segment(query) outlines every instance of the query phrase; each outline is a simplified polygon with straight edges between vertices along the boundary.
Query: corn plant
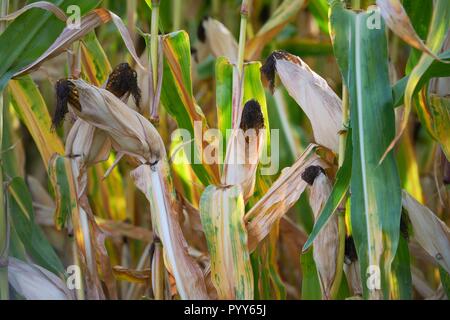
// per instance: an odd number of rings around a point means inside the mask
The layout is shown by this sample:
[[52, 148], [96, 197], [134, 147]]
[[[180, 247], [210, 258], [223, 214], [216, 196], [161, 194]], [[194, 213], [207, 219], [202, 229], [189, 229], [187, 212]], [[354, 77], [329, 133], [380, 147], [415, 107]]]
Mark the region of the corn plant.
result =
[[38, 1], [0, 0], [0, 271], [0, 299], [168, 299], [327, 299], [447, 299], [450, 295], [450, 161], [450, 3], [445, 0], [426, 1], [408, 0], [271, 0], [213, 1], [150, 0], [142, 1], [60, 0]]

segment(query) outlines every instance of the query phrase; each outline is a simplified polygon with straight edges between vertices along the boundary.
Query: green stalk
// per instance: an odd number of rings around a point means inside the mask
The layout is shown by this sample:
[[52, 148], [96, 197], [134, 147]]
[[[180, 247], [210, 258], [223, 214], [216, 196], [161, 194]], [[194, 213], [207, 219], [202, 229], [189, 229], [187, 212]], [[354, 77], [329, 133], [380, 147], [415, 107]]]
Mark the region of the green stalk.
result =
[[243, 0], [241, 7], [241, 13], [240, 32], [239, 41], [238, 62], [238, 70], [240, 75], [242, 76], [243, 70], [244, 61], [245, 47], [246, 41], [247, 21], [249, 13], [249, 9], [248, 0]]
[[[7, 212], [5, 209], [4, 197], [3, 182], [3, 169], [2, 165], [3, 143], [3, 119], [4, 107], [3, 92], [0, 92], [0, 300], [9, 300], [8, 269], [8, 233], [9, 235], [8, 229]], [[8, 12], [9, 0], [0, 0], [0, 16], [5, 16]], [[6, 27], [6, 22], [0, 22], [0, 35]]]
[[136, 39], [136, 35], [135, 28], [137, 13], [136, 15], [137, 5], [137, 0], [128, 0], [127, 3], [127, 25], [129, 33], [133, 40], [134, 42]]
[[151, 22], [150, 57], [150, 62], [152, 67], [153, 73], [153, 89], [156, 93], [157, 83], [157, 79], [158, 57], [158, 34], [159, 16], [159, 12], [160, 0], [152, 0], [152, 13]]
[[[345, 222], [345, 210], [337, 211], [338, 217], [338, 228], [339, 242], [338, 255], [336, 265], [336, 272], [334, 281], [331, 290], [330, 294], [332, 299], [336, 299], [338, 294], [342, 279], [343, 273], [343, 267], [345, 252], [345, 239], [346, 235]], [[342, 115], [343, 130], [340, 134], [339, 141], [339, 160], [338, 158], [339, 169], [343, 165], [346, 147], [347, 132], [347, 128], [349, 123], [349, 96], [347, 87], [343, 84]]]
[[182, 10], [182, 6], [183, 2], [180, 0], [173, 0], [173, 31], [176, 31], [181, 29], [181, 24]]

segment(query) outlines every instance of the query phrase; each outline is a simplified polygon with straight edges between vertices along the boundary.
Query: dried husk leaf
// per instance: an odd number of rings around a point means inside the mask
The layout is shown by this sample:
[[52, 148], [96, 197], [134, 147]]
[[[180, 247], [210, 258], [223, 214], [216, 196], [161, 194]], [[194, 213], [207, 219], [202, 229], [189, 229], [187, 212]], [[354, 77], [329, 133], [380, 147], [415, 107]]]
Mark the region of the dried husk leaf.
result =
[[28, 300], [75, 300], [73, 293], [67, 288], [67, 286], [64, 281], [49, 271], [35, 264], [27, 263], [13, 257], [9, 257], [8, 266], [8, 280], [9, 282], [16, 292]]
[[209, 17], [202, 21], [202, 26], [204, 30], [205, 34], [205, 40], [214, 56], [217, 57], [223, 56], [229, 59], [232, 64], [236, 64], [238, 57], [238, 44], [236, 40], [229, 30], [220, 22], [217, 20]]
[[256, 179], [256, 175], [260, 157], [264, 146], [265, 136], [264, 121], [259, 104], [255, 101], [248, 101], [245, 106], [243, 112], [239, 118], [240, 128], [233, 130], [227, 149], [223, 168], [222, 185], [239, 185], [243, 191], [244, 201], [246, 201], [253, 195]]
[[233, 299], [244, 300], [253, 299], [254, 291], [254, 287], [253, 274], [247, 242], [247, 232], [245, 226], [244, 219], [245, 207], [241, 188], [239, 186], [223, 187], [209, 186], [202, 195], [200, 203], [200, 215], [207, 242], [211, 260], [211, 280], [218, 293], [218, 299]]
[[435, 59], [440, 61], [446, 63], [446, 62], [442, 60], [430, 50], [420, 38], [418, 34], [416, 33], [412, 24], [404, 8], [399, 0], [377, 0], [376, 2], [384, 19], [386, 23], [393, 32], [411, 46], [430, 55]]
[[[333, 284], [336, 272], [336, 267], [338, 252], [339, 237], [338, 236], [338, 219], [337, 215], [332, 215], [321, 231], [317, 236], [313, 242], [314, 249], [313, 256], [317, 269], [324, 299], [331, 299], [331, 288]], [[323, 207], [331, 194], [332, 186], [326, 175], [322, 171], [314, 180], [311, 190], [309, 200], [314, 216], [316, 222], [319, 217]]]
[[317, 146], [315, 145], [310, 145], [292, 166], [284, 169], [279, 178], [275, 181], [267, 192], [250, 210], [245, 216], [245, 220], [247, 224], [249, 251], [251, 252], [257, 247], [258, 243], [268, 235], [274, 223], [279, 219], [297, 202], [307, 185], [301, 176], [305, 169], [312, 165], [319, 165], [324, 168], [328, 167], [317, 155], [313, 153]]
[[142, 191], [151, 204], [152, 220], [160, 239], [161, 239], [166, 257], [165, 262], [167, 268], [175, 278], [177, 289], [182, 299], [208, 299], [203, 273], [197, 263], [189, 256], [186, 241], [182, 233], [175, 210], [175, 204], [167, 184], [167, 164], [162, 161], [151, 167], [148, 165], [141, 165], [130, 173], [138, 189]]
[[113, 268], [114, 276], [115, 276], [117, 280], [128, 281], [126, 282], [136, 283], [144, 285], [147, 285], [149, 282], [151, 274], [151, 270], [149, 268], [141, 270], [134, 270], [130, 269], [120, 266], [114, 266]]
[[112, 20], [120, 33], [128, 50], [139, 67], [144, 68], [141, 63], [137, 54], [130, 35], [129, 34], [127, 29], [120, 18], [110, 11], [103, 8], [99, 8], [92, 11], [80, 19], [80, 28], [74, 28], [70, 26], [66, 27], [51, 46], [37, 59], [17, 72], [13, 77], [19, 77], [39, 68], [44, 62], [59, 55], [70, 48], [73, 43], [79, 40], [96, 28]]
[[5, 16], [0, 17], [0, 21], [10, 21], [15, 19], [27, 11], [34, 8], [38, 8], [46, 10], [51, 12], [59, 19], [65, 22], [67, 20], [67, 16], [63, 10], [62, 10], [57, 6], [52, 3], [45, 1], [37, 1], [26, 5], [20, 9], [12, 13]]
[[409, 194], [403, 190], [403, 207], [408, 211], [408, 215], [412, 225], [414, 238], [425, 250], [432, 257], [450, 274], [450, 231], [447, 225], [441, 220], [429, 209], [418, 202]]
[[119, 161], [122, 155], [126, 154], [134, 157], [142, 163], [157, 163], [165, 153], [163, 142], [157, 131], [151, 123], [144, 117], [135, 111], [129, 108], [121, 100], [105, 89], [98, 88], [87, 83], [82, 80], [68, 80], [75, 85], [78, 93], [80, 109], [71, 105], [74, 112], [77, 116], [97, 128], [107, 132], [111, 139], [113, 148], [120, 153], [116, 161]]
[[290, 95], [302, 109], [310, 120], [312, 126], [315, 142], [337, 153], [339, 149], [339, 134], [342, 129], [341, 118], [342, 120], [342, 103], [340, 99], [329, 86], [325, 80], [309, 68], [307, 64], [298, 57], [284, 52], [274, 52], [268, 59], [262, 69], [263, 72], [271, 83], [272, 89], [274, 84], [274, 70], [275, 68], [283, 84]]

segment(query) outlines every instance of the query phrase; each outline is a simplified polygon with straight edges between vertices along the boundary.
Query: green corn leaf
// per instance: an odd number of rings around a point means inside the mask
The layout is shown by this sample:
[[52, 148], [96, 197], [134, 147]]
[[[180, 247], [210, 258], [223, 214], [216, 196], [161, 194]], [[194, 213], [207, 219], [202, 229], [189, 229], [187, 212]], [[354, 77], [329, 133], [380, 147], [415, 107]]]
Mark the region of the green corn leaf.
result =
[[305, 251], [312, 245], [314, 240], [323, 227], [328, 221], [331, 216], [336, 210], [344, 198], [350, 185], [352, 166], [352, 155], [353, 151], [352, 144], [352, 132], [350, 129], [347, 137], [346, 152], [345, 150], [344, 162], [342, 166], [338, 171], [336, 175], [336, 181], [333, 187], [331, 194], [322, 210], [319, 217], [314, 225], [313, 229], [309, 236], [302, 250]]
[[392, 272], [390, 280], [391, 294], [390, 298], [397, 300], [412, 300], [412, 277], [410, 267], [410, 257], [408, 245], [408, 240], [401, 236], [400, 235], [398, 248], [394, 259], [392, 265]]
[[301, 263], [303, 279], [302, 277], [302, 300], [322, 300], [321, 289], [317, 271], [313, 257], [313, 250], [310, 250], [302, 254], [300, 259]]
[[112, 71], [110, 63], [108, 58], [106, 54], [100, 44], [96, 36], [95, 32], [91, 32], [83, 38], [81, 49], [82, 69], [83, 74], [88, 78], [91, 83], [97, 86], [101, 87], [108, 79], [109, 75]]
[[[194, 123], [199, 122], [203, 131], [207, 127], [205, 118], [201, 110], [197, 105], [193, 96], [192, 82], [191, 77], [191, 55], [189, 37], [187, 33], [183, 31], [179, 31], [164, 36], [162, 42], [164, 53], [164, 61], [163, 80], [161, 96], [161, 100], [162, 104], [170, 115], [176, 120], [179, 128], [187, 130], [190, 134], [192, 139], [194, 138]], [[218, 180], [218, 170], [212, 165], [198, 163], [201, 158], [199, 142], [193, 141], [187, 144], [192, 159], [191, 161], [193, 169], [202, 183], [205, 185]]]
[[34, 213], [31, 195], [22, 177], [15, 177], [10, 183], [8, 187], [8, 202], [14, 228], [23, 244], [25, 249], [37, 264], [57, 274], [62, 275], [64, 271], [63, 265], [40, 228], [34, 221]]
[[[43, 54], [57, 38], [65, 26], [64, 22], [55, 17], [52, 13], [36, 8], [24, 13], [12, 22], [0, 37], [0, 59], [2, 62], [0, 66], [0, 92], [4, 89], [8, 82], [14, 74], [35, 60]], [[81, 0], [77, 1], [71, 0], [48, 0], [65, 11], [69, 5], [75, 4], [80, 7], [80, 13], [83, 15], [96, 7], [101, 2], [98, 0]], [[11, 45], [13, 43], [17, 45]]]
[[[393, 147], [400, 137], [403, 132], [406, 128], [413, 103], [413, 99], [420, 83], [422, 78], [435, 60], [434, 57], [430, 56], [428, 53], [424, 52], [419, 61], [412, 71], [405, 89], [405, 96], [404, 100], [405, 104], [405, 109], [398, 134], [388, 147], [387, 151], [393, 148]], [[438, 54], [441, 49], [450, 26], [450, 3], [446, 0], [436, 0], [428, 36], [426, 43], [427, 47], [435, 54]]]
[[381, 298], [382, 287], [386, 286], [383, 275], [390, 272], [390, 267], [398, 245], [401, 205], [401, 194], [399, 178], [393, 153], [389, 153], [383, 162], [379, 163], [382, 156], [395, 133], [392, 91], [389, 85], [387, 47], [386, 35], [384, 25], [379, 29], [369, 29], [366, 24], [372, 13], [355, 13], [345, 9], [340, 1], [332, 1], [330, 23], [335, 53], [342, 75], [349, 90], [351, 117], [353, 154], [352, 165], [352, 175], [350, 185], [352, 202], [351, 211], [351, 225], [361, 269], [362, 282], [367, 285], [368, 272], [376, 276], [368, 280], [375, 280], [370, 288], [364, 285], [364, 293], [371, 298]]
[[55, 195], [56, 210], [55, 211], [55, 227], [60, 230], [65, 226], [67, 221], [72, 215], [73, 211], [77, 209], [77, 197], [70, 166], [70, 160], [55, 153], [49, 161], [48, 173], [51, 183], [54, 189]]

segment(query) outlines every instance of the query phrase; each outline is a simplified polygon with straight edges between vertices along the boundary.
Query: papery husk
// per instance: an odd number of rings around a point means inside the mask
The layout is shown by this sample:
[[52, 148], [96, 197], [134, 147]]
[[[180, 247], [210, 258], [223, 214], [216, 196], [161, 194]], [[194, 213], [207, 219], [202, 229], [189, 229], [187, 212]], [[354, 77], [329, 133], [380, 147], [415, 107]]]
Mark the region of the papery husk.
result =
[[276, 70], [284, 86], [290, 95], [302, 109], [310, 120], [312, 126], [314, 137], [316, 143], [326, 147], [336, 153], [338, 153], [339, 147], [339, 134], [342, 129], [342, 101], [334, 92], [325, 80], [312, 70], [309, 67], [305, 62], [298, 57], [285, 52], [275, 51], [267, 60], [261, 71], [268, 77], [272, 90], [274, 86], [274, 71]]
[[65, 155], [71, 159], [73, 173], [77, 180], [77, 193], [79, 197], [86, 192], [87, 180], [86, 172], [87, 168], [97, 163], [107, 160], [109, 156], [111, 147], [111, 140], [106, 132], [95, 127], [80, 118], [78, 118], [70, 130], [66, 140]]
[[111, 139], [112, 146], [119, 154], [117, 161], [125, 154], [132, 156], [142, 163], [148, 163], [152, 164], [158, 162], [165, 153], [163, 142], [157, 131], [151, 123], [144, 117], [135, 111], [129, 108], [118, 98], [108, 91], [91, 85], [82, 80], [68, 80], [75, 85], [78, 95], [80, 108], [71, 105], [74, 112], [77, 116], [97, 128], [106, 132]]
[[135, 61], [140, 68], [144, 68], [141, 63], [137, 54], [132, 40], [127, 29], [120, 18], [114, 13], [103, 8], [93, 10], [81, 18], [80, 24], [80, 28], [74, 28], [70, 26], [65, 27], [53, 44], [37, 59], [14, 74], [14, 77], [19, 77], [29, 73], [37, 69], [46, 61], [59, 55], [70, 48], [73, 43], [81, 39], [90, 32], [96, 28], [110, 21], [114, 23], [121, 35], [128, 50]]
[[8, 280], [10, 284], [18, 294], [28, 300], [74, 300], [75, 298], [72, 292], [68, 288], [64, 281], [51, 272], [35, 264], [24, 262], [13, 257], [8, 257]]
[[412, 226], [414, 239], [424, 248], [427, 253], [435, 259], [437, 263], [449, 273], [450, 273], [450, 230], [446, 224], [441, 220], [429, 209], [421, 204], [403, 189], [403, 196], [402, 200], [403, 206], [408, 212], [408, 216]]
[[[263, 149], [266, 135], [264, 127], [264, 120], [261, 113], [259, 104], [255, 101], [248, 101], [244, 107], [243, 112], [246, 112], [246, 108], [250, 108], [249, 104], [256, 104], [254, 108], [259, 108], [251, 110], [252, 114], [259, 110], [260, 116], [252, 115], [258, 119], [242, 119], [242, 114], [238, 121], [241, 123], [240, 128], [233, 131], [228, 144], [223, 168], [222, 181], [222, 185], [239, 185], [243, 191], [244, 201], [247, 201], [253, 195], [256, 181], [256, 175], [260, 157]], [[257, 123], [244, 124], [245, 121], [255, 122], [261, 122]], [[252, 128], [256, 124], [259, 128]], [[249, 128], [245, 127], [248, 125], [253, 126]]]
[[[322, 229], [313, 242], [314, 247], [313, 256], [319, 276], [323, 297], [325, 299], [331, 299], [331, 290], [334, 280], [336, 272], [336, 266], [339, 247], [338, 224], [338, 219], [337, 215], [332, 215]], [[326, 175], [321, 171], [318, 176], [314, 179], [311, 189], [309, 200], [314, 216], [316, 222], [318, 219], [326, 202], [331, 194], [332, 186]]]
[[213, 55], [217, 57], [223, 56], [229, 59], [232, 64], [237, 64], [238, 54], [238, 44], [235, 38], [229, 30], [219, 21], [210, 17], [208, 17], [201, 22], [202, 26], [200, 27], [204, 29], [205, 39], [204, 39]]
[[203, 193], [200, 202], [200, 215], [207, 242], [210, 255], [211, 280], [217, 291], [218, 299], [229, 299], [248, 300], [254, 298], [254, 286], [253, 273], [247, 241], [247, 232], [244, 221], [245, 208], [243, 196], [241, 188], [237, 185], [223, 187], [210, 185]]
[[305, 169], [312, 165], [319, 165], [325, 169], [329, 166], [313, 152], [317, 147], [317, 145], [310, 145], [293, 165], [283, 170], [279, 178], [275, 181], [267, 192], [245, 215], [245, 220], [247, 224], [248, 236], [248, 242], [250, 253], [254, 250], [260, 241], [266, 237], [272, 228], [273, 224], [279, 219], [296, 203], [307, 186], [307, 183], [303, 180], [301, 176]]
[[186, 241], [182, 233], [178, 220], [176, 209], [175, 200], [168, 184], [168, 166], [165, 160], [161, 160], [158, 164], [151, 166], [144, 164], [133, 170], [131, 174], [138, 189], [142, 191], [151, 204], [151, 208], [153, 225], [162, 243], [165, 255], [165, 261], [166, 267], [175, 279], [178, 292], [182, 299], [208, 299], [203, 273], [198, 265], [193, 258], [189, 256]]

